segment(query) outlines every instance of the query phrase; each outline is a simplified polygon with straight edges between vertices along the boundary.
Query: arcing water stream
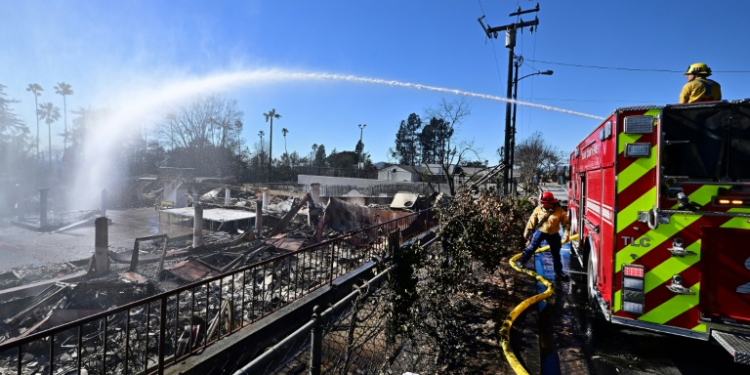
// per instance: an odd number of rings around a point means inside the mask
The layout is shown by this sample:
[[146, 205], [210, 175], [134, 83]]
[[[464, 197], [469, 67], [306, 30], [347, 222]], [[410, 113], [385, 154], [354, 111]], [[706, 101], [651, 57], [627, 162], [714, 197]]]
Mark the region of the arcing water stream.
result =
[[292, 81], [341, 81], [357, 83], [366, 83], [431, 91], [510, 103], [573, 115], [596, 119], [603, 119], [601, 117], [559, 108], [460, 90], [397, 81], [337, 74], [293, 72], [278, 70], [250, 70], [216, 74], [203, 78], [190, 79], [164, 86], [153, 91], [137, 94], [130, 93], [122, 106], [111, 112], [106, 121], [107, 126], [90, 129], [82, 163], [77, 169], [76, 184], [72, 190], [76, 196], [69, 201], [79, 208], [90, 208], [97, 207], [101, 190], [119, 174], [113, 169], [114, 156], [111, 151], [118, 142], [122, 142], [128, 132], [138, 128], [140, 124], [152, 122], [148, 120], [156, 114], [163, 113], [167, 108], [181, 104], [186, 99], [206, 93], [246, 86], [253, 84]]

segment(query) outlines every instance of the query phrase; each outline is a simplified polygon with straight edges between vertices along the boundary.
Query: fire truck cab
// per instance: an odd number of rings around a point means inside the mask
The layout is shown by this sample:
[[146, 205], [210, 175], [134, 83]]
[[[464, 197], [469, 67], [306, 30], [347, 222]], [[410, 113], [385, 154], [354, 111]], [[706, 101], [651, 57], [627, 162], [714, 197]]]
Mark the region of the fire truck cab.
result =
[[712, 337], [721, 343], [738, 361], [750, 365], [750, 99], [741, 100], [659, 106], [618, 108], [575, 148], [570, 157], [570, 180], [568, 184], [568, 207], [572, 230], [580, 238], [571, 245], [586, 274], [589, 299], [609, 322], [707, 340]]

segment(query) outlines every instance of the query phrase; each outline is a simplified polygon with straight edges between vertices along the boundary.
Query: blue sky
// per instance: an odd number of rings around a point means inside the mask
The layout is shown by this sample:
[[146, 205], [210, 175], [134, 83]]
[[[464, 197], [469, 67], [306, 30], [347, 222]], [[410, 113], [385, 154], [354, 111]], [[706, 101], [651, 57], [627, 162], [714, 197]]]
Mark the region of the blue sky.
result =
[[[497, 27], [517, 20], [507, 15], [519, 6], [527, 10], [537, 3], [517, 0], [409, 1], [250, 1], [22, 1], [0, 0], [0, 84], [6, 85], [6, 96], [22, 101], [12, 107], [35, 132], [33, 95], [25, 90], [29, 83], [39, 83], [45, 88], [39, 102], [51, 101], [62, 108], [62, 99], [52, 87], [61, 80], [72, 85], [75, 95], [68, 97], [68, 111], [80, 107], [117, 107], [143, 99], [144, 93], [182, 82], [202, 82], [220, 74], [264, 71], [336, 74], [399, 81], [499, 97], [505, 97], [508, 57], [503, 38], [488, 40], [476, 19], [484, 15], [484, 22]], [[539, 31], [518, 33], [516, 53], [525, 57], [520, 76], [540, 70], [554, 70], [554, 75], [528, 77], [519, 84], [519, 100], [604, 117], [620, 106], [674, 103], [685, 80], [682, 71], [693, 62], [706, 62], [715, 72], [713, 78], [721, 83], [725, 99], [750, 98], [750, 52], [748, 48], [750, 1], [597, 1], [540, 1]], [[323, 80], [287, 80], [282, 78], [209, 87], [236, 99], [244, 114], [245, 140], [257, 143], [259, 130], [270, 132], [262, 114], [273, 108], [283, 116], [274, 122], [274, 154], [279, 155], [284, 147], [281, 128], [288, 128], [287, 147], [306, 156], [313, 143], [324, 144], [327, 150], [353, 150], [360, 135], [358, 124], [368, 124], [364, 131], [365, 149], [375, 161], [387, 161], [400, 120], [459, 96], [438, 92], [374, 84]], [[517, 142], [540, 130], [559, 151], [569, 151], [598, 124], [598, 120], [519, 105]], [[504, 102], [466, 97], [472, 113], [458, 129], [457, 137], [480, 151], [480, 160], [498, 161], [497, 149], [503, 142], [505, 107]], [[565, 64], [638, 69], [634, 71], [571, 66]], [[61, 120], [52, 131], [59, 134], [63, 125]]]

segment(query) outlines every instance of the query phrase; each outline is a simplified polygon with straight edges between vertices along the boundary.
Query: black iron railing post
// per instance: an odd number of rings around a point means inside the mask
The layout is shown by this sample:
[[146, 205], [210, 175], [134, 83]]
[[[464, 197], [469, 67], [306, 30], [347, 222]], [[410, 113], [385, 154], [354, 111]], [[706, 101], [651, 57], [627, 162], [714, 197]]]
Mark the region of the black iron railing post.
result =
[[127, 311], [125, 331], [125, 353], [124, 374], [128, 374], [129, 353], [130, 339], [130, 309], [127, 310]]
[[223, 321], [222, 323], [223, 305], [223, 282], [224, 278], [222, 277], [219, 281], [219, 301], [218, 306], [219, 308], [217, 320], [218, 339], [221, 339], [222, 335], [222, 327]]
[[[145, 340], [145, 346], [143, 355], [144, 369], [144, 373], [148, 367], [148, 349], [150, 329], [151, 306], [151, 302], [148, 302], [147, 306], [146, 319], [146, 332], [144, 340]], [[79, 358], [80, 360], [80, 355]]]
[[158, 374], [161, 375], [164, 373], [165, 365], [166, 335], [167, 313], [167, 300], [168, 295], [164, 295], [161, 299], [160, 313], [159, 330], [159, 336], [158, 359]]
[[235, 293], [235, 274], [237, 273], [232, 273], [231, 293], [230, 296], [230, 320], [229, 324], [230, 324], [229, 330], [228, 330], [230, 334], [234, 332], [235, 322], [234, 323], [235, 307], [235, 299], [234, 301]]
[[49, 364], [50, 370], [50, 374], [54, 374], [54, 334], [50, 334], [50, 351], [49, 356], [50, 354]]
[[310, 375], [320, 375], [321, 373], [322, 338], [322, 332], [321, 321], [319, 313], [320, 307], [316, 305], [313, 309], [313, 314], [312, 318], [315, 323], [311, 332], [311, 347], [310, 370]]
[[102, 374], [106, 374], [107, 372], [106, 366], [107, 364], [107, 330], [108, 326], [107, 319], [106, 315], [103, 319], [103, 342], [102, 363]]
[[[83, 341], [82, 337], [83, 329], [83, 325], [79, 325], [78, 327], [77, 348], [77, 369], [80, 371], [82, 363], [82, 345]], [[19, 366], [19, 370], [18, 374], [20, 374], [20, 363]], [[20, 345], [19, 347], [19, 354], [20, 352]]]
[[334, 243], [336, 242], [331, 242], [329, 245], [331, 251], [330, 252], [331, 256], [330, 257], [330, 266], [329, 281], [329, 285], [333, 286], [333, 282], [335, 278], [334, 275], [334, 258], [335, 260], [334, 253], [335, 246]]
[[180, 306], [179, 299], [180, 294], [179, 292], [175, 294], [175, 321], [173, 341], [173, 363], [176, 363], [178, 358], [178, 353], [177, 353], [179, 337], [180, 332], [179, 331], [179, 326], [180, 322], [179, 319], [180, 315], [180, 311], [179, 306]]

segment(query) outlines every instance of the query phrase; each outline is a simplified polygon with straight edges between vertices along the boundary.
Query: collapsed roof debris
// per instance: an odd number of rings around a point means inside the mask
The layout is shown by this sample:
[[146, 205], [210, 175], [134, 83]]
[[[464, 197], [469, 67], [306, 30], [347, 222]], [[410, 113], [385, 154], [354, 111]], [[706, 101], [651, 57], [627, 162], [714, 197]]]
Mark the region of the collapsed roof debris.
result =
[[74, 284], [58, 282], [51, 285], [35, 296], [16, 299], [13, 304], [5, 305], [0, 311], [1, 322], [0, 327], [0, 342], [24, 337], [38, 330], [43, 330], [97, 313], [108, 309], [120, 303], [122, 299], [136, 300], [150, 296], [156, 293], [153, 284], [127, 284], [111, 282], [91, 282]]
[[[162, 234], [137, 238], [132, 248], [109, 246], [110, 273], [96, 278], [92, 273], [80, 280], [90, 262], [86, 260], [66, 263], [48, 268], [44, 272], [18, 271], [0, 274], [0, 289], [11, 287], [22, 288], [22, 284], [48, 276], [77, 275], [68, 282], [52, 282], [42, 288], [15, 293], [0, 294], [0, 342], [14, 340], [42, 330], [184, 285], [274, 258], [298, 250], [327, 238], [403, 217], [428, 206], [441, 198], [434, 196], [427, 198], [411, 193], [399, 193], [390, 205], [374, 204], [364, 206], [333, 197], [316, 204], [310, 194], [278, 191], [251, 191], [222, 187], [213, 189], [199, 198], [203, 207], [204, 233], [203, 245], [193, 248], [190, 235], [170, 238]], [[358, 246], [375, 239], [377, 232], [360, 237], [353, 236], [338, 245], [336, 258], [331, 260], [308, 258], [300, 262], [291, 261], [247, 273], [253, 287], [261, 292], [256, 296], [264, 303], [278, 303], [280, 298], [291, 298], [314, 286], [320, 269], [330, 269], [315, 263], [328, 262], [335, 264], [354, 263], [364, 255], [358, 253]], [[191, 342], [195, 344], [214, 334], [219, 324], [215, 318], [209, 321], [193, 321], [185, 324], [177, 352], [184, 352]], [[243, 276], [218, 288], [208, 288], [195, 291], [196, 311], [217, 310], [235, 311], [231, 306], [206, 306], [207, 296], [219, 293], [238, 293], [247, 286]], [[172, 225], [191, 226], [193, 207], [159, 210], [159, 217]], [[256, 201], [264, 199], [262, 216], [265, 224], [260, 239], [255, 234]], [[95, 347], [101, 344], [101, 338], [83, 337], [83, 345]], [[130, 318], [146, 320], [142, 312], [133, 311]], [[262, 291], [282, 290], [277, 296]], [[151, 191], [151, 199], [152, 203], [159, 196]], [[76, 351], [71, 349], [67, 355], [73, 359]], [[290, 280], [295, 275], [304, 275], [298, 280]], [[77, 221], [70, 229], [83, 224]], [[238, 317], [239, 321], [253, 317]], [[29, 354], [38, 355], [30, 348]]]

